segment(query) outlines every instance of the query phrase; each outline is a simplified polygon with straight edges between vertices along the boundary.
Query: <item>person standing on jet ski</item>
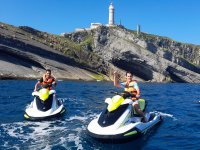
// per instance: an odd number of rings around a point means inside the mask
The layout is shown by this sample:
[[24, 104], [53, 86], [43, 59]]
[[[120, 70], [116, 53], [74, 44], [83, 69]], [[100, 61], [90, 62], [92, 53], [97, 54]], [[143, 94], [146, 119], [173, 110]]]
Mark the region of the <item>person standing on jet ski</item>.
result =
[[120, 88], [124, 88], [124, 91], [129, 92], [129, 93], [135, 95], [135, 96], [130, 98], [134, 101], [132, 105], [136, 112], [144, 118], [144, 122], [147, 122], [147, 120], [143, 112], [140, 108], [138, 100], [140, 96], [140, 90], [138, 85], [136, 81], [134, 79], [133, 81], [133, 76], [131, 72], [126, 72], [126, 82], [123, 82], [119, 83], [118, 76], [117, 72], [115, 70], [114, 73], [114, 86]]
[[35, 86], [34, 91], [37, 91], [39, 85], [42, 85], [42, 87], [48, 87], [49, 91], [50, 90], [52, 89], [52, 85], [56, 85], [56, 81], [54, 76], [51, 75], [51, 70], [49, 69], [47, 69], [46, 72], [41, 79], [37, 82]]

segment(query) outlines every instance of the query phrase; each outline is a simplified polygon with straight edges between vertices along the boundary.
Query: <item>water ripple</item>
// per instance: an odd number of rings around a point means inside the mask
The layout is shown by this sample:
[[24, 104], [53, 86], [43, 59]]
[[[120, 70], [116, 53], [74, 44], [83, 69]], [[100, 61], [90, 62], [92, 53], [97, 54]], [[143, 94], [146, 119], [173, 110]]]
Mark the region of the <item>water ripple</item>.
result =
[[86, 129], [89, 122], [98, 116], [98, 115], [106, 105], [104, 101], [106, 97], [111, 97], [112, 95], [109, 91], [119, 91], [120, 89], [115, 88], [111, 82], [103, 82], [63, 81], [58, 83], [57, 90], [57, 97], [64, 101], [64, 105], [66, 109], [66, 112], [62, 119], [37, 122], [24, 121], [23, 114], [26, 107], [31, 102], [32, 98], [31, 94], [36, 81], [12, 81], [0, 81], [0, 91], [1, 89], [0, 102], [0, 124], [0, 149], [50, 149], [54, 150], [61, 149], [80, 150], [85, 149], [89, 150], [98, 149], [110, 150], [131, 149], [146, 149], [150, 150], [159, 149], [165, 150], [172, 149], [184, 150], [191, 149], [199, 149], [200, 141], [200, 129], [199, 131], [200, 123], [199, 117], [200, 111], [200, 103], [197, 102], [200, 94], [200, 85], [196, 84], [165, 84], [143, 83], [139, 83], [142, 97], [148, 101], [148, 106], [147, 110], [151, 112], [155, 111], [161, 114], [163, 118], [163, 120], [159, 126], [154, 128], [143, 136], [130, 142], [115, 144], [110, 144], [97, 141], [87, 135]]

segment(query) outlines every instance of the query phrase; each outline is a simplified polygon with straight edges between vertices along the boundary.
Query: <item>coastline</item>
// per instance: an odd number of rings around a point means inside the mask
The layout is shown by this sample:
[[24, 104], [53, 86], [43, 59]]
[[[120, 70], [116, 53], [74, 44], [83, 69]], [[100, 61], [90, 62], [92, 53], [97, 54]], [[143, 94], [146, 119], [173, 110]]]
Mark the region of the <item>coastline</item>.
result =
[[[127, 29], [118, 28], [111, 28], [103, 26], [96, 29], [91, 32], [74, 32], [65, 37], [53, 35], [27, 27], [16, 27], [4, 24], [0, 31], [0, 49], [1, 53], [0, 58], [0, 80], [28, 80], [40, 78], [46, 69], [51, 69], [54, 75], [59, 79], [69, 80], [98, 81], [105, 80], [107, 81], [112, 80], [112, 73], [114, 70], [118, 72], [123, 79], [126, 71], [132, 71], [137, 81], [162, 83], [175, 82], [200, 83], [200, 69], [197, 62], [196, 64], [188, 58], [182, 58], [181, 55], [174, 53], [173, 41], [167, 41], [170, 42], [163, 45], [157, 45], [158, 41], [167, 42], [165, 38], [143, 34], [139, 42], [135, 43], [136, 38], [134, 33]], [[191, 45], [186, 45], [185, 49], [193, 49], [195, 53], [193, 54], [196, 56], [198, 52], [198, 47], [191, 47]], [[148, 43], [153, 45], [156, 49], [151, 49], [151, 47], [146, 47]], [[162, 51], [160, 48], [164, 46], [170, 51]], [[174, 47], [178, 50], [183, 50], [181, 45]], [[131, 42], [124, 41], [124, 38], [128, 38], [131, 37]], [[149, 38], [153, 41], [149, 42], [148, 37]], [[120, 34], [115, 35], [116, 32]], [[198, 62], [196, 59], [193, 61]]]

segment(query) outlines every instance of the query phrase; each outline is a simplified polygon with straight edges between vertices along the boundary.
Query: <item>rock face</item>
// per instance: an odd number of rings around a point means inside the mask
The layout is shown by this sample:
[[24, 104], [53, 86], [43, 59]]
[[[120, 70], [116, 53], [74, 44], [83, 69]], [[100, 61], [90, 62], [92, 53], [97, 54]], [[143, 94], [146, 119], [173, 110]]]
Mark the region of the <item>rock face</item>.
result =
[[0, 78], [3, 79], [31, 79], [40, 78], [46, 69], [48, 68], [52, 69], [53, 73], [57, 78], [62, 79], [84, 80], [93, 80], [93, 78], [87, 74], [80, 67], [76, 66], [77, 65], [74, 61], [69, 59], [62, 54], [52, 53], [44, 51], [43, 53], [41, 49], [38, 49], [39, 52], [36, 52], [37, 48], [35, 48], [35, 52], [30, 52], [28, 48], [24, 51], [22, 49], [18, 49], [1, 45], [0, 46], [0, 53], [1, 51], [0, 60]]
[[91, 75], [91, 71], [86, 70], [82, 68], [82, 66], [73, 59], [54, 49], [49, 46], [35, 40], [31, 33], [27, 35], [25, 32], [14, 31], [15, 28], [9, 26], [5, 26], [0, 28], [0, 79], [37, 79], [41, 77], [44, 72], [46, 68], [52, 69], [53, 75], [60, 79], [86, 80], [95, 80]]
[[[158, 45], [154, 38], [150, 38], [152, 39], [151, 44], [149, 39], [145, 40], [142, 34], [140, 38], [126, 29], [116, 28], [111, 28], [104, 27], [98, 28], [95, 33], [94, 44], [94, 51], [106, 61], [121, 69], [125, 70], [129, 70], [133, 72], [136, 76], [146, 81], [165, 82], [169, 81], [182, 82], [200, 82], [199, 53], [199, 47], [192, 48], [192, 46], [184, 45], [179, 44], [173, 42], [167, 45], [167, 43]], [[158, 36], [157, 40], [162, 41]], [[181, 57], [183, 53], [185, 57]], [[162, 40], [165, 42], [165, 39]], [[163, 48], [165, 45], [165, 49]], [[185, 49], [182, 48], [185, 47]]]
[[51, 68], [55, 73], [58, 78], [71, 79], [93, 80], [95, 75], [99, 75], [108, 80], [112, 79], [112, 71], [117, 70], [123, 79], [126, 70], [133, 72], [136, 80], [154, 82], [181, 82], [200, 83], [200, 47], [198, 46], [176, 42], [168, 38], [152, 35], [142, 33], [138, 35], [133, 31], [124, 28], [116, 27], [108, 27], [102, 26], [96, 29], [65, 34], [65, 37], [60, 37], [36, 30], [29, 27], [18, 27], [6, 26], [0, 27], [0, 78], [37, 78], [41, 76], [45, 68]]

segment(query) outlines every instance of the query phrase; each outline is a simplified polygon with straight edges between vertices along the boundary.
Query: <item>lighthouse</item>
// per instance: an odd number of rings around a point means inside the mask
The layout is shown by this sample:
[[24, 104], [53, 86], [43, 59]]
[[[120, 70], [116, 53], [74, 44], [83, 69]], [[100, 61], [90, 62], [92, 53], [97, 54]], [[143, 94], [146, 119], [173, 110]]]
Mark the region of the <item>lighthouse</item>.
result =
[[112, 3], [111, 3], [109, 7], [109, 20], [108, 24], [109, 26], [113, 26], [114, 24], [114, 7]]

